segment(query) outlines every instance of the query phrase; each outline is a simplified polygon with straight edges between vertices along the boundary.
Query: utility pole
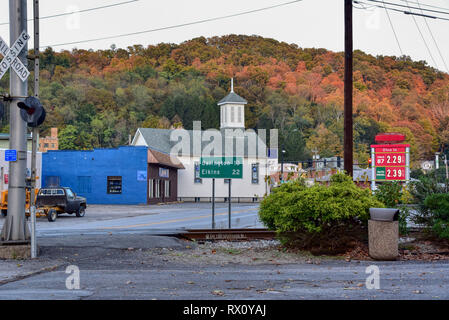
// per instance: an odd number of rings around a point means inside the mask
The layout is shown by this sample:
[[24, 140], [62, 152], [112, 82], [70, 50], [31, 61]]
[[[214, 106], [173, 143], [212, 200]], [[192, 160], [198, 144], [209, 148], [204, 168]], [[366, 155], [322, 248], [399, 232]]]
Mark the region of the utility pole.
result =
[[[27, 127], [25, 122], [20, 115], [20, 110], [17, 105], [22, 99], [17, 97], [23, 97], [27, 96], [27, 82], [20, 79], [16, 73], [11, 71], [10, 74], [10, 94], [12, 98], [10, 105], [10, 149], [17, 150], [17, 161], [10, 162], [9, 169], [10, 179], [8, 191], [8, 214], [2, 230], [1, 239], [5, 244], [28, 243], [30, 238], [30, 233], [25, 220], [25, 198], [26, 192], [25, 177], [25, 173], [27, 165], [27, 145], [26, 141]], [[27, 0], [9, 0], [10, 37], [11, 46], [24, 30], [27, 31]], [[18, 57], [25, 66], [28, 64], [27, 59], [28, 46], [25, 44], [24, 48], [20, 53]]]
[[348, 175], [353, 176], [353, 20], [352, 0], [345, 0], [345, 64], [344, 87], [344, 169]]
[[[37, 258], [36, 224], [36, 217], [35, 194], [36, 182], [37, 168], [36, 164], [37, 150], [39, 135], [39, 131], [38, 127], [32, 127], [32, 148], [31, 171], [30, 205], [31, 229], [31, 258]], [[34, 0], [33, 4], [34, 18], [34, 96], [39, 99], [39, 64], [40, 63], [39, 56], [39, 34], [40, 30], [39, 25], [39, 0]]]

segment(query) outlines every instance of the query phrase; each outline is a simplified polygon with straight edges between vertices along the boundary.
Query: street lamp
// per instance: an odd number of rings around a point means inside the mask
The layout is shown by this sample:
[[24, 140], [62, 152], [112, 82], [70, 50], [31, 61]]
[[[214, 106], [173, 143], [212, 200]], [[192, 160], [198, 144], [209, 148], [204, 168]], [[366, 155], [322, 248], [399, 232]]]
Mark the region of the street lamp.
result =
[[284, 179], [283, 172], [284, 174], [283, 166], [284, 168], [284, 155], [286, 152], [285, 148], [284, 150], [284, 145], [282, 145], [281, 156], [281, 183], [283, 183]]
[[444, 157], [444, 161], [446, 172], [446, 192], [448, 192], [449, 190], [449, 174], [448, 163], [447, 154], [445, 154]]
[[435, 152], [435, 168], [436, 170], [439, 169], [439, 158], [440, 152]]
[[[284, 142], [281, 147], [281, 184], [284, 180], [284, 176], [283, 175], [284, 171], [283, 169], [284, 159], [284, 155], [286, 152], [284, 145]], [[298, 128], [294, 128], [294, 129], [288, 132], [285, 138], [286, 138], [287, 142], [289, 137], [292, 132], [297, 132], [299, 131]]]

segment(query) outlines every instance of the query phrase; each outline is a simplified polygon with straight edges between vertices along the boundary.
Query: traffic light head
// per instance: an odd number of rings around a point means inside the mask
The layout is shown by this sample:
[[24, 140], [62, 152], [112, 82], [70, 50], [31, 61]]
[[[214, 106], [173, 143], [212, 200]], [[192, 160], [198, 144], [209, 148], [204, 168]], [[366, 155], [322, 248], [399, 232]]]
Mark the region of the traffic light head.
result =
[[22, 101], [18, 103], [18, 107], [21, 109], [20, 113], [22, 118], [27, 124], [30, 127], [36, 127], [40, 125], [44, 122], [46, 115], [45, 110], [40, 102], [38, 98], [32, 97], [27, 97], [22, 103]]

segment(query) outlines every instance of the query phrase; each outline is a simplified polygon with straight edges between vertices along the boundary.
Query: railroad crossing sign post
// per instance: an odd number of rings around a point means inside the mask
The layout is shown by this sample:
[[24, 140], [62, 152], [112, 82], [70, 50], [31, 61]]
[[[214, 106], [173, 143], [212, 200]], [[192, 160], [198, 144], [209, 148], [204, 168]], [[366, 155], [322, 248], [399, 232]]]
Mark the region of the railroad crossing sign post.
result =
[[10, 49], [1, 36], [0, 37], [0, 52], [4, 57], [0, 64], [0, 79], [4, 76], [9, 69], [13, 70], [21, 80], [23, 83], [27, 80], [30, 74], [28, 68], [19, 60], [19, 55], [23, 49], [27, 45], [27, 41], [31, 38], [25, 30], [19, 36]]
[[212, 178], [212, 229], [215, 229], [215, 179], [228, 179], [229, 186], [228, 199], [229, 203], [228, 208], [228, 228], [231, 229], [231, 183], [232, 179], [242, 179], [243, 175], [243, 159], [240, 157], [202, 157], [200, 161], [200, 178]]
[[0, 50], [4, 57], [0, 63], [0, 78], [4, 76], [8, 69], [12, 70], [10, 74], [10, 150], [17, 150], [17, 161], [10, 162], [9, 169], [8, 215], [4, 224], [2, 232], [0, 236], [0, 240], [7, 244], [29, 243], [30, 236], [30, 232], [25, 221], [25, 198], [26, 190], [25, 177], [27, 154], [26, 133], [27, 127], [25, 122], [20, 115], [20, 110], [17, 105], [22, 99], [28, 95], [27, 79], [29, 75], [27, 68], [27, 44], [29, 37], [27, 30], [27, 0], [9, 0], [9, 7], [10, 35], [11, 42], [15, 41], [9, 48], [2, 39]]

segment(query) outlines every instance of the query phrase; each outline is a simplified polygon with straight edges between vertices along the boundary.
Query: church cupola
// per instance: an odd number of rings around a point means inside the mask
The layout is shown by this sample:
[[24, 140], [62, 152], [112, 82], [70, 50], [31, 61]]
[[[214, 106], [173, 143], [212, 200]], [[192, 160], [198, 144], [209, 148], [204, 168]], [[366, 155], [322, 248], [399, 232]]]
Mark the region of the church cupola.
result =
[[231, 79], [231, 92], [224, 98], [218, 102], [218, 106], [221, 108], [220, 113], [220, 128], [223, 129], [229, 128], [232, 129], [245, 129], [245, 113], [244, 106], [248, 103], [245, 99], [241, 97], [234, 92], [233, 79]]

